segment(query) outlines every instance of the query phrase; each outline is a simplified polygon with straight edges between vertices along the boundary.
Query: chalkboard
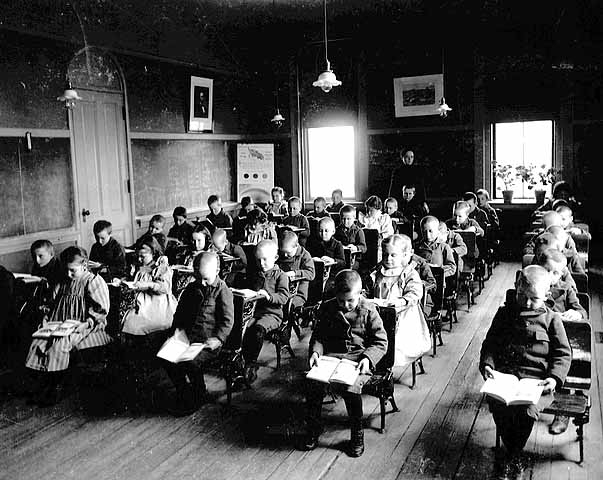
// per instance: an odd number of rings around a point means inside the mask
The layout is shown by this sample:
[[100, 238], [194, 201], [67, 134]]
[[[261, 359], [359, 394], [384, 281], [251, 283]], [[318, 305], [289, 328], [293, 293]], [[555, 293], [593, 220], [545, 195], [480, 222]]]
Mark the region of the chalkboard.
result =
[[226, 142], [203, 140], [173, 140], [133, 139], [132, 150], [134, 174], [135, 203], [137, 215], [147, 215], [170, 211], [175, 207], [181, 205], [188, 209], [206, 208], [207, 197], [212, 194], [220, 195], [223, 200], [230, 200], [232, 196], [233, 175], [234, 171], [228, 153], [228, 146]]
[[0, 138], [0, 215], [0, 237], [8, 237], [64, 228], [72, 226], [74, 221], [73, 212], [73, 185], [70, 154], [70, 142], [68, 138], [32, 138], [32, 150], [26, 149], [24, 138]]
[[[417, 132], [395, 135], [372, 135], [369, 139], [369, 192], [386, 197], [391, 177], [391, 172], [401, 164], [400, 152], [408, 148], [414, 151], [415, 157], [415, 164], [423, 168], [425, 172], [425, 186], [427, 198], [436, 198], [460, 195], [466, 191], [474, 190], [474, 148], [472, 131], [435, 131], [431, 132]], [[392, 196], [401, 197], [401, 192], [392, 192]]]

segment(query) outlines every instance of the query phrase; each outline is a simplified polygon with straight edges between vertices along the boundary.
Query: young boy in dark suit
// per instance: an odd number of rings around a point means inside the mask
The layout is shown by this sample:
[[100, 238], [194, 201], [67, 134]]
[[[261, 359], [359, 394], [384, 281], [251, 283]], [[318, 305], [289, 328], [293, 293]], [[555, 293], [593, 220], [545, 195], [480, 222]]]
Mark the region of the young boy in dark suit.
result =
[[302, 307], [307, 300], [309, 284], [315, 277], [315, 268], [313, 260], [308, 251], [300, 245], [296, 233], [289, 231], [282, 232], [279, 242], [279, 258], [277, 262], [282, 271], [291, 279], [296, 278], [301, 279], [298, 284], [296, 293], [292, 300], [292, 304], [294, 308]]

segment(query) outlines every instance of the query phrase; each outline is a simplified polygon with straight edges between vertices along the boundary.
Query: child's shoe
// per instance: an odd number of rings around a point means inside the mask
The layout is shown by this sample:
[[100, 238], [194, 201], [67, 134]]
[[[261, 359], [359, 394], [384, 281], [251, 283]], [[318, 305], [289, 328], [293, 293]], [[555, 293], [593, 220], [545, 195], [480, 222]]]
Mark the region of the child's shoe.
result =
[[362, 455], [364, 451], [364, 433], [361, 422], [355, 423], [352, 424], [351, 431], [351, 436], [350, 441], [348, 447], [347, 454], [352, 457], [358, 457]]

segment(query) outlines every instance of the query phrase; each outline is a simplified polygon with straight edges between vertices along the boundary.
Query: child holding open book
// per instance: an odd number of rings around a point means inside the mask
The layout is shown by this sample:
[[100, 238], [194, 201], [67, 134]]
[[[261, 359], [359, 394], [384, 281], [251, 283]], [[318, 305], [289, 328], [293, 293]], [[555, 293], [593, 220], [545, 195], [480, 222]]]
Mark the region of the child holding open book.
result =
[[541, 266], [531, 265], [523, 269], [516, 283], [516, 298], [514, 303], [501, 307], [496, 314], [482, 346], [480, 360], [480, 370], [485, 379], [496, 377], [494, 370], [521, 378], [534, 378], [542, 380], [543, 394], [536, 405], [508, 405], [489, 396], [488, 401], [497, 429], [507, 450], [507, 455], [502, 466], [503, 472], [508, 475], [521, 473], [524, 469], [520, 455], [530, 435], [534, 422], [539, 417], [539, 412], [553, 401], [552, 393], [557, 388], [561, 388], [569, 369], [571, 360], [571, 351], [560, 314], [552, 312], [545, 304], [551, 281], [549, 273]]
[[[387, 335], [375, 306], [361, 296], [362, 282], [359, 274], [352, 270], [341, 270], [335, 278], [335, 297], [323, 303], [317, 314], [317, 323], [310, 341], [309, 352], [309, 363], [310, 369], [318, 364], [320, 357], [324, 355], [357, 361], [359, 373], [367, 373], [376, 366], [387, 351]], [[321, 417], [322, 403], [327, 391], [328, 384], [308, 380], [306, 396], [307, 408], [307, 433], [302, 449], [311, 451], [317, 447], [319, 437], [322, 431]], [[364, 436], [362, 424], [362, 399], [360, 394], [346, 390], [342, 393], [350, 419], [351, 437], [347, 453], [354, 458], [362, 455], [364, 448]]]
[[68, 368], [71, 350], [79, 350], [106, 345], [111, 341], [111, 337], [105, 332], [106, 318], [109, 308], [109, 294], [107, 285], [101, 277], [90, 272], [87, 267], [88, 256], [82, 247], [72, 246], [65, 249], [61, 254], [61, 262], [65, 267], [67, 275], [63, 281], [56, 286], [51, 313], [47, 321], [63, 323], [68, 320], [77, 322], [76, 328], [62, 329], [66, 334], [68, 330], [72, 332], [61, 336], [52, 334], [44, 338], [36, 338], [32, 341], [26, 361], [27, 368], [40, 372], [40, 388], [33, 400], [40, 405], [50, 405], [58, 401], [58, 388], [64, 371]]
[[[218, 275], [220, 264], [218, 254], [214, 252], [201, 252], [194, 258], [193, 265], [195, 281], [187, 286], [182, 294], [173, 319], [174, 337], [183, 336], [192, 344], [202, 344], [202, 350], [191, 360], [175, 363], [165, 360], [164, 366], [177, 391], [176, 409], [175, 414], [188, 414], [197, 409], [206, 397], [206, 388], [203, 369], [206, 362], [216, 357], [231, 331], [234, 320], [233, 294], [226, 284]], [[192, 397], [186, 395], [190, 390]]]

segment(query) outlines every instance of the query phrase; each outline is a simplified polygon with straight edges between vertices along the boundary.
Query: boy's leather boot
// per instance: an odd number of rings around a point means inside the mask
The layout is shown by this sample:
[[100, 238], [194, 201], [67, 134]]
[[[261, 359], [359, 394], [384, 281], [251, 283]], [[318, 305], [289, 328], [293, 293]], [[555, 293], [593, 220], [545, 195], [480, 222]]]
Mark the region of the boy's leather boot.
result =
[[351, 436], [348, 448], [348, 455], [352, 457], [358, 457], [362, 455], [364, 451], [364, 433], [361, 419], [353, 419], [351, 426]]

